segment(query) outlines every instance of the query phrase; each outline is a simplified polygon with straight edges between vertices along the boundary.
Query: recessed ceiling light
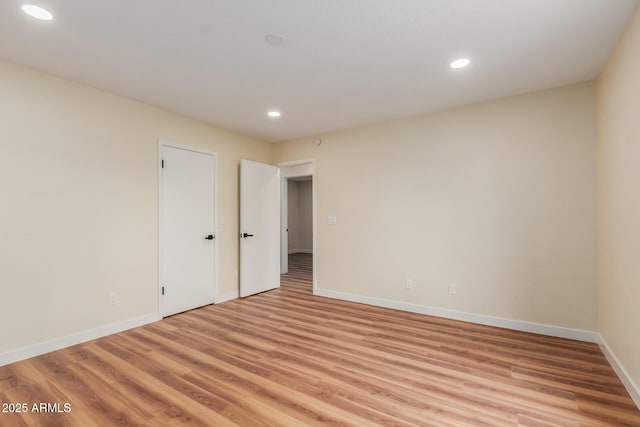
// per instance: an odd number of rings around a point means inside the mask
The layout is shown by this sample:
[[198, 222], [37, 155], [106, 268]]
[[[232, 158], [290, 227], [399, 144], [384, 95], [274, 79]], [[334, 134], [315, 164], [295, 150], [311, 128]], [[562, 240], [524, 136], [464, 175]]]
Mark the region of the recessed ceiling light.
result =
[[267, 114], [268, 116], [273, 118], [277, 118], [281, 116], [281, 113], [278, 111], [269, 111]]
[[53, 20], [53, 15], [49, 11], [41, 7], [34, 5], [30, 4], [26, 4], [22, 6], [22, 10], [29, 15], [37, 19], [44, 20]]
[[268, 34], [265, 38], [266, 43], [272, 46], [279, 46], [283, 44], [284, 42], [284, 37], [278, 34]]
[[454, 69], [458, 69], [463, 68], [469, 65], [471, 61], [467, 58], [459, 58], [450, 63], [450, 67]]

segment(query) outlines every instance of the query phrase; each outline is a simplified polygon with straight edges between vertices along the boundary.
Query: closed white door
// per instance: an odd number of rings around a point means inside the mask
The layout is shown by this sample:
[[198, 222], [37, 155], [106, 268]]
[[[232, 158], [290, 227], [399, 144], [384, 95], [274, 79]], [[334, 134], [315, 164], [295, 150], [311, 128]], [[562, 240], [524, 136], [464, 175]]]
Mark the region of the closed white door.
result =
[[244, 297], [279, 287], [280, 283], [280, 175], [278, 167], [246, 160], [241, 160], [240, 177], [241, 181], [240, 202], [240, 296]]
[[161, 311], [164, 316], [170, 315], [213, 303], [215, 298], [215, 191], [216, 159], [214, 155], [177, 148], [164, 145], [162, 149], [161, 195], [162, 199], [161, 214]]

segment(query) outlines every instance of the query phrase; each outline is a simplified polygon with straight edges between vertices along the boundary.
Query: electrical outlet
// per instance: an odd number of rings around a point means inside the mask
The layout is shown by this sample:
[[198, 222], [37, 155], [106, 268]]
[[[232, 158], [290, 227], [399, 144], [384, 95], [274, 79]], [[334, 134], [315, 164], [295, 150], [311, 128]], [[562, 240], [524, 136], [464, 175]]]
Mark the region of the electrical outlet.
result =
[[109, 294], [109, 300], [108, 300], [110, 305], [116, 305], [117, 303], [117, 294], [113, 292]]
[[448, 293], [452, 295], [456, 294], [457, 288], [456, 284], [454, 283], [452, 283], [448, 285]]
[[408, 278], [405, 281], [405, 288], [408, 289], [412, 289], [413, 285], [413, 283], [412, 279]]

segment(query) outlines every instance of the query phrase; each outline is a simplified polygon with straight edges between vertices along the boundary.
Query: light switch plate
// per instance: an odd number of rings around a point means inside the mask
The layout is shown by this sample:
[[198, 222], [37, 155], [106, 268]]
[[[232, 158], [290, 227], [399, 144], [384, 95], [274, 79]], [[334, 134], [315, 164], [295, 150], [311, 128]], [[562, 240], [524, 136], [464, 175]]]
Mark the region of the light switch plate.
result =
[[337, 223], [337, 219], [336, 215], [329, 215], [328, 218], [328, 224], [331, 225], [336, 225]]

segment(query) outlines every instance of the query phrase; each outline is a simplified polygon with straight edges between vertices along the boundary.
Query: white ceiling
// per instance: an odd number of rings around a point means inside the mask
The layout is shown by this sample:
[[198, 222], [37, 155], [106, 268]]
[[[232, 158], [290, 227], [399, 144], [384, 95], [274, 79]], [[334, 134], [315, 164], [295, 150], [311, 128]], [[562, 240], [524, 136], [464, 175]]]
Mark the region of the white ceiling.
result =
[[[403, 117], [414, 116], [455, 106], [593, 79], [610, 53], [639, 1], [635, 0], [23, 0], [1, 0], [0, 5], [0, 58], [5, 59], [175, 111], [228, 129], [270, 141], [289, 139]], [[20, 6], [26, 2], [46, 7], [56, 18], [49, 22], [38, 21], [22, 13]], [[471, 57], [472, 65], [464, 70], [450, 70], [448, 62], [459, 56]], [[265, 43], [265, 35], [272, 33], [284, 36], [284, 44], [275, 48]], [[266, 118], [267, 109], [280, 109], [283, 117], [277, 119]]]

